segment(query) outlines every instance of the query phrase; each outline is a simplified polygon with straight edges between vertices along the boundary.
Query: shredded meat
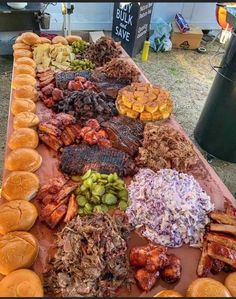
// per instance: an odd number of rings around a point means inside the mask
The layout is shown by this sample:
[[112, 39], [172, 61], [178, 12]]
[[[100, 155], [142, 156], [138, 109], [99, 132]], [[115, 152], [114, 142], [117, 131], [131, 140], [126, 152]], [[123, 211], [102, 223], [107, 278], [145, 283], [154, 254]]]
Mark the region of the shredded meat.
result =
[[126, 61], [122, 58], [113, 58], [112, 60], [103, 66], [100, 70], [103, 73], [109, 78], [115, 78], [120, 79], [127, 80], [127, 83], [135, 82], [139, 82], [139, 78], [140, 74], [136, 67], [127, 61]]
[[86, 216], [82, 218], [78, 217], [73, 220], [58, 233], [58, 239], [57, 243], [58, 249], [57, 253], [52, 261], [52, 270], [48, 272], [45, 278], [45, 286], [48, 293], [59, 294], [63, 296], [112, 296], [122, 286], [130, 287], [133, 281], [130, 277], [130, 269], [127, 252], [126, 238], [131, 229], [122, 213], [117, 213], [112, 217], [106, 214], [95, 214]]
[[158, 125], [151, 123], [145, 125], [143, 147], [139, 148], [139, 155], [137, 158], [137, 162], [139, 166], [143, 166], [151, 168], [154, 172], [164, 168], [168, 168], [175, 169], [180, 172], [186, 172], [190, 169], [195, 165], [197, 161], [197, 157], [194, 151], [192, 144], [180, 133], [173, 128], [167, 125]]

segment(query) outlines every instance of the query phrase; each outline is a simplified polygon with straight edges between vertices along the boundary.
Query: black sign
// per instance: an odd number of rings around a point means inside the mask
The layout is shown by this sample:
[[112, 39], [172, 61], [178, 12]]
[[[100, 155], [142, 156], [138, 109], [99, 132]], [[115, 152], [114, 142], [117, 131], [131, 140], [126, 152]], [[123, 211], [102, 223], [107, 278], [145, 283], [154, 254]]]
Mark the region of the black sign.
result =
[[149, 32], [150, 21], [153, 7], [153, 3], [139, 3], [115, 3], [114, 6], [113, 19], [112, 36], [116, 41], [120, 41], [123, 47], [131, 57], [132, 57], [139, 53], [141, 50]]

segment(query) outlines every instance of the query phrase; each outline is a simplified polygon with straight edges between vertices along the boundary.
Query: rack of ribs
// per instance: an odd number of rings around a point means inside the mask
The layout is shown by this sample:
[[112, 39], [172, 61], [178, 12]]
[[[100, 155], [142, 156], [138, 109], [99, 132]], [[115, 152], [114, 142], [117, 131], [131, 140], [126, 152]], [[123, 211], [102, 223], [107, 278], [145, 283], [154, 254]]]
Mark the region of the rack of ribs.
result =
[[84, 174], [87, 170], [91, 169], [97, 171], [101, 173], [107, 174], [116, 172], [121, 177], [133, 175], [137, 172], [137, 169], [134, 162], [130, 156], [122, 151], [112, 148], [107, 148], [96, 145], [91, 146], [84, 144], [78, 145], [73, 145], [65, 147], [61, 156], [60, 168], [63, 173], [70, 175], [80, 175]]

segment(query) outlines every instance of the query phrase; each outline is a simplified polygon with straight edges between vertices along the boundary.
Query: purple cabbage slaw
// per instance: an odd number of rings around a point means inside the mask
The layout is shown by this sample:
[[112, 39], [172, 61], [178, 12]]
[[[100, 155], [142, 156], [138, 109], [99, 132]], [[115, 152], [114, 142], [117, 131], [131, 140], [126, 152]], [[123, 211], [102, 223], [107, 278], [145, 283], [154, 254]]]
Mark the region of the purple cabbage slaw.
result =
[[209, 197], [192, 175], [181, 173], [171, 169], [163, 169], [155, 173], [152, 169], [142, 168], [136, 175], [128, 188], [130, 205], [126, 211], [129, 221], [136, 229], [140, 229], [143, 236], [155, 243], [170, 247], [179, 247], [185, 244], [196, 247], [201, 246], [205, 230], [205, 226], [209, 223], [209, 219], [207, 215], [210, 211], [214, 210], [214, 206]]

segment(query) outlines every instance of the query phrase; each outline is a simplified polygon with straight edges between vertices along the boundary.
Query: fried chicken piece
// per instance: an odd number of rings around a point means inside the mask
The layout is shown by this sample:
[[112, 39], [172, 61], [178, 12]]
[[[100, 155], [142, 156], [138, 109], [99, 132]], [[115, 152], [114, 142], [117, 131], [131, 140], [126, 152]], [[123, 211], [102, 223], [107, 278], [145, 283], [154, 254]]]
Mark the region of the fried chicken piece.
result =
[[68, 206], [66, 215], [64, 219], [64, 223], [65, 221], [66, 223], [72, 220], [77, 214], [78, 206], [75, 195], [73, 193], [70, 197]]
[[225, 265], [225, 263], [224, 262], [217, 259], [214, 259], [213, 262], [211, 270], [212, 274], [216, 275], [216, 274], [220, 273], [223, 269]]
[[207, 241], [204, 241], [201, 256], [198, 265], [197, 271], [197, 275], [200, 277], [207, 277], [210, 273], [213, 263], [213, 262], [212, 258], [208, 255], [207, 250]]
[[179, 258], [173, 254], [169, 254], [171, 255], [167, 255], [169, 261], [169, 265], [166, 267], [161, 271], [161, 275], [162, 279], [168, 283], [174, 283], [178, 281], [180, 279], [182, 271], [181, 261], [180, 258]]
[[130, 259], [130, 264], [133, 266], [142, 267], [146, 266], [148, 255], [149, 248], [146, 246], [142, 246], [138, 247], [135, 247], [131, 249], [129, 257]]
[[155, 273], [151, 273], [144, 269], [138, 269], [135, 274], [135, 278], [138, 282], [139, 286], [145, 291], [150, 291], [155, 284], [159, 276], [159, 272], [158, 271]]
[[146, 264], [146, 267], [147, 271], [152, 272], [156, 272], [157, 270], [161, 270], [169, 264], [169, 260], [167, 257], [166, 252], [165, 250], [164, 252], [162, 247], [157, 247], [149, 252]]

